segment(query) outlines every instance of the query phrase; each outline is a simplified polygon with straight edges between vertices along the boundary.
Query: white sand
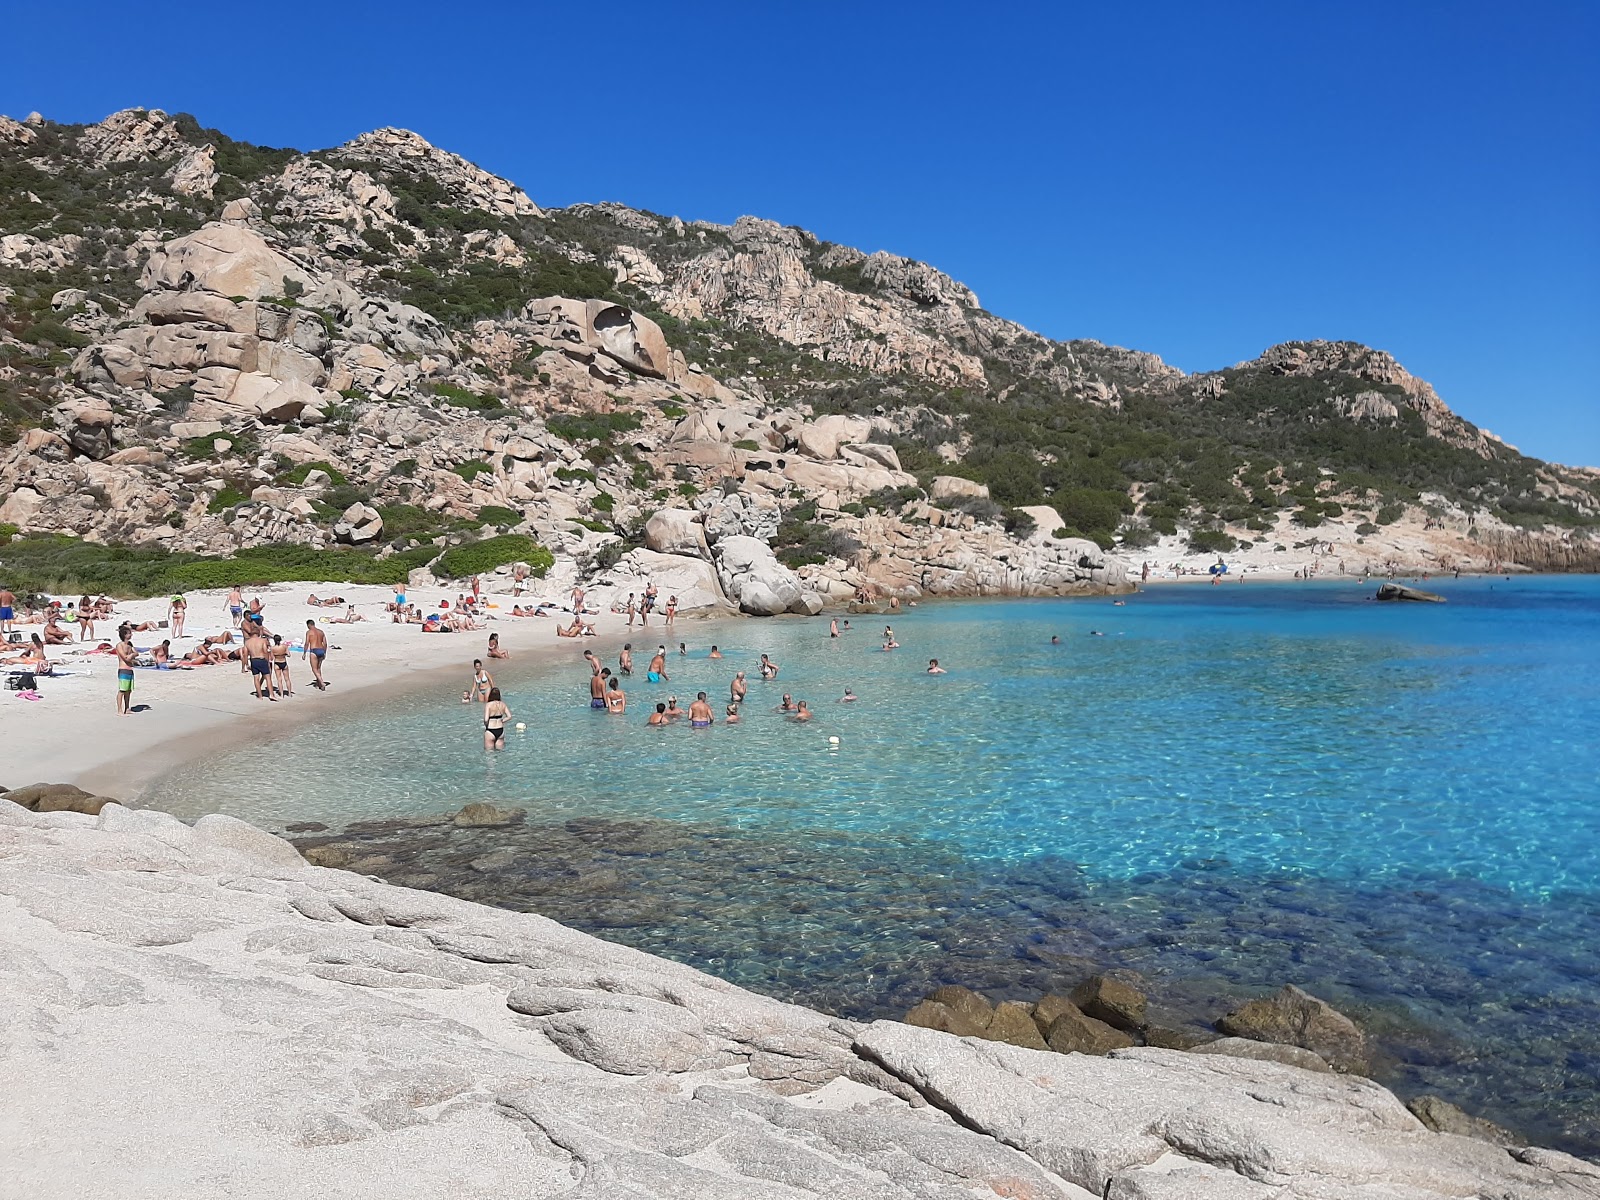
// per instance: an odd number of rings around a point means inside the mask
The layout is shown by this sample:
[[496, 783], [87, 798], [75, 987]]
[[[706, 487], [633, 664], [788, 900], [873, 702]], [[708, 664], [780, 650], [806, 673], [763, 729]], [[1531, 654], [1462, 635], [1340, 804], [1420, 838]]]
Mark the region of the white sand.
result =
[[[571, 619], [509, 617], [512, 596], [486, 592], [483, 599], [495, 605], [483, 631], [423, 635], [418, 626], [393, 624], [383, 606], [394, 598], [388, 586], [296, 583], [245, 591], [246, 602], [259, 594], [268, 631], [298, 639], [310, 617], [326, 630], [331, 648], [325, 664], [326, 693], [312, 688], [310, 666], [297, 651], [290, 656], [294, 695], [272, 703], [253, 696], [250, 678], [233, 662], [187, 670], [137, 670], [133, 701], [144, 709], [124, 717], [116, 713], [116, 659], [83, 653], [103, 640], [115, 642], [117, 624], [165, 619], [168, 597], [117, 602], [113, 619], [96, 623], [97, 638], [82, 645], [49, 647], [48, 654], [64, 677], [39, 679], [40, 702], [26, 701], [13, 691], [0, 691], [0, 786], [15, 788], [36, 782], [66, 782], [121, 799], [137, 799], [142, 788], [180, 762], [224, 750], [236, 737], [278, 734], [325, 714], [345, 712], [371, 694], [364, 689], [397, 690], [422, 686], [461, 691], [469, 684], [472, 659], [485, 657], [489, 632], [497, 633], [515, 662], [577, 660], [586, 646], [609, 661], [629, 635], [623, 616], [607, 612], [587, 617], [601, 636], [578, 639], [558, 638], [553, 630]], [[205, 637], [233, 627], [224, 590], [187, 593], [189, 619], [184, 637], [172, 642], [175, 659]], [[305, 602], [308, 594], [346, 597], [367, 620], [352, 625], [328, 624], [345, 609], [312, 607]], [[438, 610], [441, 599], [454, 601], [459, 589], [408, 589], [407, 598], [425, 612]], [[514, 602], [565, 601], [552, 583]], [[133, 634], [135, 647], [153, 647], [169, 636], [166, 629]], [[702, 637], [706, 622], [680, 616], [675, 631], [680, 641], [691, 627]], [[644, 635], [664, 637], [665, 627], [657, 615]], [[610, 598], [592, 593], [589, 608]], [[42, 626], [17, 625], [25, 636]]]

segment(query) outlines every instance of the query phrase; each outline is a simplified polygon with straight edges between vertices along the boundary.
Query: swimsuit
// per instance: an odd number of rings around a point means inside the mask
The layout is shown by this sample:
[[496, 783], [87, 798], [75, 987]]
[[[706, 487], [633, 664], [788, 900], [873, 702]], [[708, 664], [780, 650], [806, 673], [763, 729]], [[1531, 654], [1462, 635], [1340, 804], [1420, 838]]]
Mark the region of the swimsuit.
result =
[[692, 728], [698, 728], [707, 727], [712, 723], [708, 720], [691, 720], [690, 724]]
[[316, 647], [318, 648], [311, 648], [310, 653], [320, 659], [324, 658], [327, 652], [325, 648]]
[[0, 605], [0, 621], [10, 621], [14, 619], [14, 611], [12, 606], [8, 605]]
[[662, 678], [659, 672], [652, 671], [647, 673], [647, 681], [653, 683], [658, 683], [662, 682]]
[[249, 662], [250, 670], [253, 675], [267, 675], [270, 671], [269, 659], [252, 657]]
[[591, 709], [601, 709], [606, 707], [606, 700], [599, 698], [591, 698]]
[[119, 691], [130, 693], [133, 689], [134, 681], [134, 675], [132, 669], [126, 668], [119, 668], [118, 673], [118, 683]]

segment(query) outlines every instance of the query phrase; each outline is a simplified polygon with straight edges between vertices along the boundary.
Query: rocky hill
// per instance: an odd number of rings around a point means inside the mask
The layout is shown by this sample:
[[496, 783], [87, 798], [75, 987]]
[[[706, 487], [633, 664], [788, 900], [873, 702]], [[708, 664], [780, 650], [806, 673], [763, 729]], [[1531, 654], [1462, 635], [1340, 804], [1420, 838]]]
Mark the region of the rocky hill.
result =
[[90, 127], [0, 118], [0, 532], [12, 534], [7, 566], [56, 560], [51, 535], [71, 535], [191, 563], [257, 546], [354, 547], [365, 553], [322, 558], [343, 572], [427, 570], [446, 547], [513, 533], [456, 562], [539, 560], [532, 538], [574, 574], [616, 583], [661, 575], [701, 606], [733, 604], [752, 612], [809, 611], [860, 592], [1062, 594], [1127, 587], [1123, 556], [1159, 543], [1209, 551], [1345, 532], [1371, 563], [1395, 557], [1387, 527], [1427, 529], [1417, 566], [1599, 566], [1600, 475], [1531, 460], [1460, 418], [1388, 355], [1349, 343], [1288, 344], [1229, 370], [1187, 376], [1150, 355], [1085, 341], [1056, 343], [985, 311], [968, 288], [926, 264], [822, 242], [802, 230], [748, 217], [726, 227], [602, 204], [543, 210], [519, 188], [403, 130], [383, 129], [313, 154], [245, 145], [184, 115], [129, 109]]

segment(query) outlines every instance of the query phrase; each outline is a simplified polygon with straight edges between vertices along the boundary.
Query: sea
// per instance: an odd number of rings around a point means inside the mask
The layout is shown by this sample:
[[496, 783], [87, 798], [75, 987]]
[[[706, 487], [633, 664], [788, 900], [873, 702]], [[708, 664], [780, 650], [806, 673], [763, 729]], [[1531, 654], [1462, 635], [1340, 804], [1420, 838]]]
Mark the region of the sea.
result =
[[[826, 618], [696, 622], [637, 632], [625, 716], [589, 709], [586, 665], [493, 664], [516, 724], [502, 753], [483, 751], [480, 707], [460, 700], [471, 678], [364, 700], [328, 720], [186, 764], [151, 788], [144, 802], [185, 815], [225, 811], [312, 843], [354, 847], [368, 873], [547, 916], [707, 970], [746, 987], [858, 1019], [898, 1016], [939, 983], [963, 983], [996, 998], [1030, 999], [1107, 970], [1144, 986], [1160, 1021], [1198, 1029], [1244, 999], [1292, 982], [1350, 1012], [1374, 1038], [1376, 1076], [1405, 1097], [1432, 1092], [1550, 1146], [1600, 1156], [1600, 578], [1526, 576], [1427, 581], [1447, 603], [1377, 603], [1372, 582], [1168, 584], [1124, 598], [931, 602], [890, 614], [852, 614], [838, 638]], [[720, 721], [710, 730], [647, 727], [654, 704], [706, 692]], [[479, 801], [526, 812], [515, 826], [463, 829], [429, 819]], [[750, 682], [738, 724], [720, 723], [736, 670]], [[643, 664], [665, 642], [668, 681], [647, 684]], [[804, 723], [779, 710], [786, 695], [815, 713]], [[781, 666], [772, 682], [756, 673], [763, 652]]]

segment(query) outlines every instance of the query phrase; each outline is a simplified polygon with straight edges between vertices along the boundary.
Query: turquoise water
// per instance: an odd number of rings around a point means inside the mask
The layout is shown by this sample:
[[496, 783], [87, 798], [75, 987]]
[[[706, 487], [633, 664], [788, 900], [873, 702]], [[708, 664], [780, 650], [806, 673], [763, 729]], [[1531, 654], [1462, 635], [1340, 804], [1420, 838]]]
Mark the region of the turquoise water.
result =
[[[1434, 582], [1449, 605], [1379, 605], [1356, 583], [1165, 587], [1114, 605], [1108, 600], [937, 604], [885, 617], [853, 616], [854, 632], [830, 641], [824, 620], [719, 624], [725, 660], [707, 660], [704, 630], [681, 624], [691, 655], [669, 659], [670, 685], [629, 684], [630, 712], [620, 720], [587, 709], [587, 669], [498, 674], [523, 733], [499, 756], [483, 754], [477, 706], [459, 704], [459, 689], [397, 699], [179, 771], [149, 799], [181, 811], [227, 810], [261, 823], [379, 821], [489, 800], [529, 810], [528, 858], [509, 872], [477, 872], [440, 838], [394, 847], [386, 874], [549, 914], [706, 967], [744, 984], [867, 1017], [903, 1009], [932, 983], [952, 981], [1025, 994], [1093, 964], [1136, 968], [1185, 1016], [1216, 1013], [1232, 994], [1294, 980], [1356, 1007], [1385, 1036], [1392, 1081], [1430, 1087], [1573, 1149], [1600, 1150], [1600, 816], [1600, 579], [1542, 578]], [[707, 690], [719, 714], [734, 669], [751, 675], [743, 723], [704, 731], [644, 727], [653, 701]], [[772, 711], [785, 690], [812, 703], [817, 718], [802, 726]], [[783, 664], [774, 684], [754, 677], [760, 652]], [[485, 830], [471, 854], [520, 835]], [[887, 618], [902, 648], [878, 649]], [[950, 674], [924, 673], [936, 655]]]

